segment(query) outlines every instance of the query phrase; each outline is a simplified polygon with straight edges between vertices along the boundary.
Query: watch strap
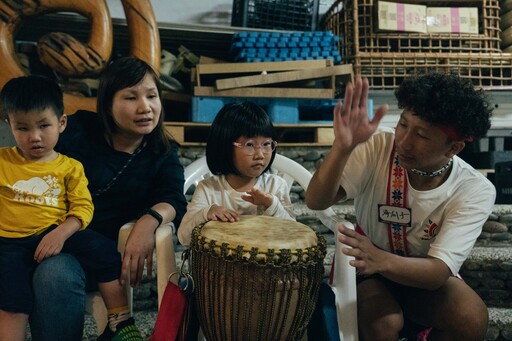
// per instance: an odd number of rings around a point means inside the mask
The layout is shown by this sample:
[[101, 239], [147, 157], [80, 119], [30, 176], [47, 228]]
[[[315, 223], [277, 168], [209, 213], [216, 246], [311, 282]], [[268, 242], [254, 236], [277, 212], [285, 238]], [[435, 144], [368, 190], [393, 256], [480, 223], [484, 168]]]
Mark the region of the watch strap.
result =
[[155, 210], [151, 208], [146, 208], [148, 209], [143, 210], [140, 216], [141, 217], [146, 214], [151, 216], [157, 220], [158, 222], [158, 226], [160, 226], [161, 225], [163, 221], [163, 217]]

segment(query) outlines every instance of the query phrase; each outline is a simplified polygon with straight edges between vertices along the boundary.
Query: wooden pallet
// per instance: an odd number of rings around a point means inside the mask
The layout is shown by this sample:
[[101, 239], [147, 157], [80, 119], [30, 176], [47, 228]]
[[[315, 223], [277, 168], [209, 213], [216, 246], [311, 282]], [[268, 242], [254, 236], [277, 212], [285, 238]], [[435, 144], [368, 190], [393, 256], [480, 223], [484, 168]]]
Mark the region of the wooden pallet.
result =
[[[334, 139], [332, 124], [274, 124], [275, 129], [278, 137], [277, 139], [279, 146], [331, 146]], [[208, 134], [210, 123], [176, 122], [165, 122], [166, 129], [175, 139], [181, 146], [205, 146]]]
[[353, 70], [351, 64], [339, 65], [334, 66], [331, 60], [308, 60], [304, 61], [270, 62], [246, 63], [224, 63], [198, 64], [192, 74], [192, 81], [194, 85], [194, 96], [212, 96], [219, 97], [223, 96], [236, 97], [270, 97], [293, 98], [323, 98], [330, 99], [335, 98], [337, 84], [353, 80]]

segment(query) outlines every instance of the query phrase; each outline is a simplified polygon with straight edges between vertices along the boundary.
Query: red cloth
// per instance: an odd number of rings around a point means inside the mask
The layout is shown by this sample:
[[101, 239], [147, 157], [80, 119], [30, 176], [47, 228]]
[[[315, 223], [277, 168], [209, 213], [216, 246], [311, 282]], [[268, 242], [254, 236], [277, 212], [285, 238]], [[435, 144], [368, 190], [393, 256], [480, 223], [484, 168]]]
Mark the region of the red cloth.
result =
[[188, 299], [182, 289], [172, 282], [169, 281], [164, 292], [158, 313], [154, 331], [149, 340], [150, 341], [174, 341], [184, 339], [185, 331], [186, 331], [185, 327], [188, 317], [189, 304]]

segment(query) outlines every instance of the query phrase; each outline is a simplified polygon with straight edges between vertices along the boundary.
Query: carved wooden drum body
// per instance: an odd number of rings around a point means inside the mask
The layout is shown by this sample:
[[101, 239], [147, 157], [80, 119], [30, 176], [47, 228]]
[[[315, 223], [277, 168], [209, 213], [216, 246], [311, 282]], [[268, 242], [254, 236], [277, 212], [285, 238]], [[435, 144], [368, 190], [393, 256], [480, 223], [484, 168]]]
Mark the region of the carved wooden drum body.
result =
[[191, 272], [196, 284], [195, 296], [200, 323], [207, 340], [300, 340], [305, 332], [315, 306], [324, 270], [323, 261], [326, 251], [325, 240], [306, 225], [293, 221], [264, 216], [242, 216], [240, 222], [228, 223], [211, 221], [196, 227], [193, 232], [192, 241]]

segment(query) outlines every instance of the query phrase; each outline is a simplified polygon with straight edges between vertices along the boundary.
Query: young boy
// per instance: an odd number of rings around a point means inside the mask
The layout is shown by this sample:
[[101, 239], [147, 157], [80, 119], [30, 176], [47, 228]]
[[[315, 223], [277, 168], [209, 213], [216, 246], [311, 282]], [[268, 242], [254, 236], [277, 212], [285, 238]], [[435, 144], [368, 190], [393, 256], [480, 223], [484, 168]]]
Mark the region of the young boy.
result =
[[94, 274], [109, 313], [109, 326], [116, 340], [143, 340], [135, 324], [128, 308], [125, 291], [120, 281], [121, 259], [114, 242], [91, 230], [85, 230], [93, 216], [93, 206], [82, 164], [53, 150], [61, 133], [66, 128], [66, 117], [63, 113], [63, 93], [53, 80], [38, 76], [26, 76], [13, 79], [6, 83], [0, 94], [1, 114], [8, 124], [16, 142], [16, 147], [0, 148], [0, 340], [24, 341], [27, 321], [33, 305], [32, 274], [38, 263], [47, 258], [62, 252], [73, 254], [85, 268]]

